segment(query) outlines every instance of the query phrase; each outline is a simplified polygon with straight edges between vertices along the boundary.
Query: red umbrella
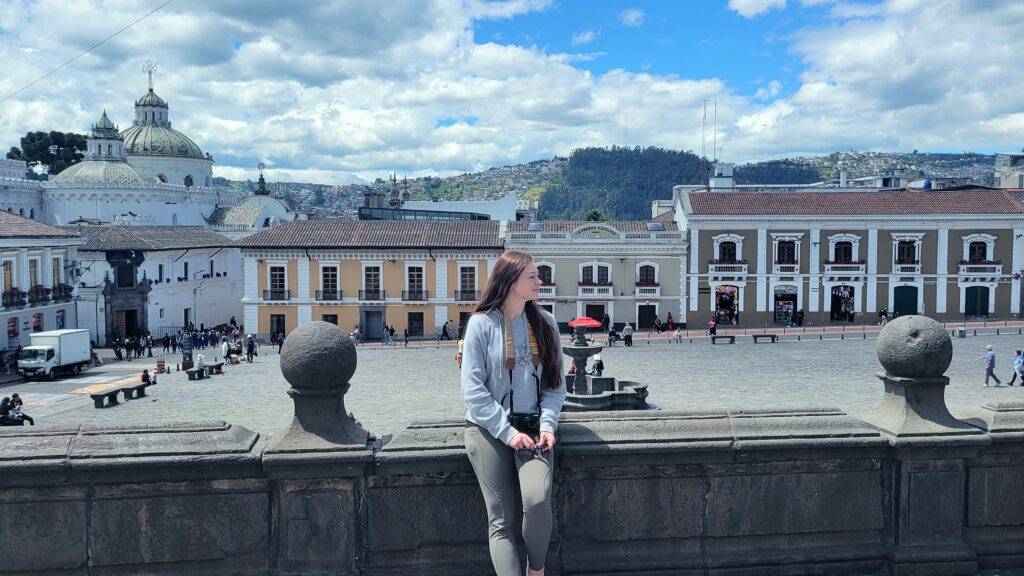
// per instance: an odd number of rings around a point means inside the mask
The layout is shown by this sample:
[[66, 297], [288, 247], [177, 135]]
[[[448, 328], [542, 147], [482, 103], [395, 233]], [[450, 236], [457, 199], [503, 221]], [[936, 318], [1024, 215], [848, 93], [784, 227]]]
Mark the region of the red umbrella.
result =
[[586, 328], [601, 328], [601, 322], [587, 316], [581, 316], [569, 322], [568, 325], [571, 327], [582, 326]]

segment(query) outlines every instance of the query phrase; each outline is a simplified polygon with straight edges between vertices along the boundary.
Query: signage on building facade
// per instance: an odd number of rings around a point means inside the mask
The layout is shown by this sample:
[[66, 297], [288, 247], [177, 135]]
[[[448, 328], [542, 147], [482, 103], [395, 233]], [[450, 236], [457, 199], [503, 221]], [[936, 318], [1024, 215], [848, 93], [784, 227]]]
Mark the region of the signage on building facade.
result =
[[55, 316], [55, 329], [64, 329], [66, 326], [65, 314], [65, 310], [61, 309], [56, 311]]
[[20, 344], [19, 339], [19, 333], [17, 324], [19, 320], [15, 317], [9, 317], [7, 321], [8, 349], [12, 351], [16, 350]]
[[574, 298], [559, 298], [561, 299], [556, 299], [555, 302], [559, 304], [575, 304], [578, 300]]
[[41, 312], [33, 314], [33, 321], [32, 325], [33, 327], [33, 331], [38, 332], [43, 330], [43, 315]]

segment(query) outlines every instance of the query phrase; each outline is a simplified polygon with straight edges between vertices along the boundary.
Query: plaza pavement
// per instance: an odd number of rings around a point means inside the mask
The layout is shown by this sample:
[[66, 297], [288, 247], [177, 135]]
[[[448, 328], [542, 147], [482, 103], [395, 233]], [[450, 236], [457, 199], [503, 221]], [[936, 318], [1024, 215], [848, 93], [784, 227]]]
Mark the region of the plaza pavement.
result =
[[[874, 407], [882, 396], [882, 384], [872, 375], [880, 370], [874, 353], [875, 340], [870, 334], [867, 338], [783, 340], [776, 344], [755, 344], [741, 336], [734, 345], [713, 345], [705, 338], [679, 344], [661, 340], [643, 341], [631, 348], [617, 346], [603, 351], [607, 375], [650, 384], [650, 403], [661, 409], [684, 409], [834, 406], [856, 415]], [[95, 410], [87, 392], [112, 387], [125, 379], [137, 378], [143, 367], [153, 368], [156, 359], [111, 363], [85, 372], [78, 377], [49, 382], [11, 382], [0, 385], [2, 396], [18, 391], [27, 402], [26, 410], [42, 426], [89, 424], [119, 425], [195, 420], [225, 420], [266, 434], [284, 427], [291, 417], [293, 408], [279, 366], [279, 355], [265, 347], [254, 363], [225, 367], [225, 375], [190, 382], [182, 371], [160, 376], [158, 385], [149, 389], [149, 396], [109, 408]], [[347, 408], [377, 437], [396, 432], [415, 419], [462, 418], [464, 410], [451, 346], [368, 348], [359, 349], [357, 370], [346, 398]], [[994, 401], [1024, 400], [1024, 387], [982, 387], [984, 344], [993, 343], [999, 356], [997, 374], [1009, 378], [1013, 348], [1024, 346], [1024, 338], [1012, 330], [1012, 335], [991, 335], [954, 339], [954, 360], [947, 374], [951, 379], [946, 400], [953, 411]], [[180, 361], [180, 354], [167, 357], [172, 366]], [[206, 356], [211, 359], [217, 352], [210, 348]]]

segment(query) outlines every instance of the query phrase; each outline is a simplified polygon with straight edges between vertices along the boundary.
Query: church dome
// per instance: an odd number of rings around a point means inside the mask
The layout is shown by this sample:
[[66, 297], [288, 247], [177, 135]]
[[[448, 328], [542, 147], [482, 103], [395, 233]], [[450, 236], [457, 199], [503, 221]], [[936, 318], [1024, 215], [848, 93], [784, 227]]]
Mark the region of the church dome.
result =
[[151, 106], [155, 107], [168, 108], [168, 104], [162, 98], [155, 94], [154, 90], [151, 87], [148, 92], [143, 97], [136, 101], [136, 106]]
[[54, 181], [59, 183], [78, 184], [103, 184], [107, 183], [128, 184], [143, 184], [152, 180], [140, 174], [134, 167], [122, 160], [85, 160], [67, 168], [55, 176]]
[[140, 124], [131, 127], [120, 133], [125, 143], [125, 150], [128, 155], [150, 155], [188, 157], [202, 159], [206, 158], [197, 144], [180, 132], [170, 127], [152, 124]]

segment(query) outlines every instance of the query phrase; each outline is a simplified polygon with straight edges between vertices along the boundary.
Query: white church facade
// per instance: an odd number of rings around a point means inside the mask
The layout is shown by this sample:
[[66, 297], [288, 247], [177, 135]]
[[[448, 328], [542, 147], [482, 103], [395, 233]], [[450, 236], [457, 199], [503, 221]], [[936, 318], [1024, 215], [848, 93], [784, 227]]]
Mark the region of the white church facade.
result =
[[122, 132], [104, 112], [89, 132], [84, 158], [45, 182], [27, 179], [25, 161], [0, 160], [0, 210], [58, 226], [85, 239], [77, 264], [81, 273], [74, 288], [78, 326], [91, 329], [94, 341], [107, 346], [111, 337], [152, 333], [155, 337], [192, 324], [196, 327], [227, 323], [232, 316], [240, 316], [242, 265], [239, 249], [229, 246], [233, 240], [301, 217], [283, 202], [270, 196], [261, 173], [259, 189], [253, 193], [213, 185], [213, 158], [187, 136], [171, 127], [168, 104], [153, 91], [151, 77], [149, 91], [135, 102], [133, 124]]

